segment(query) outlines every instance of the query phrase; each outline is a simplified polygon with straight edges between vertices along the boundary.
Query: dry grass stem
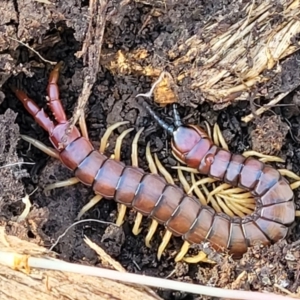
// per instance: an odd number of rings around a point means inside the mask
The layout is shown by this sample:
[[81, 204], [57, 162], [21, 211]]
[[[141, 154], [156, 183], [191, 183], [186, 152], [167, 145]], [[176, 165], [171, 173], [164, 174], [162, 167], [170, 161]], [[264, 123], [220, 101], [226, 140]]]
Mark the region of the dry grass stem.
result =
[[[262, 72], [271, 69], [276, 72], [280, 72], [279, 62], [299, 49], [300, 43], [292, 40], [300, 31], [300, 19], [299, 0], [293, 1], [281, 1], [282, 7], [282, 12], [276, 11], [273, 0], [269, 0], [257, 4], [255, 0], [244, 7], [246, 14], [245, 18], [230, 26], [225, 32], [220, 30], [222, 19], [218, 24], [213, 21], [205, 26], [201, 32], [201, 37], [196, 34], [180, 45], [176, 51], [184, 54], [174, 60], [175, 66], [181, 66], [194, 60], [195, 67], [184, 71], [176, 78], [180, 81], [186, 77], [192, 77], [191, 88], [200, 89], [206, 98], [216, 103], [220, 103], [235, 100], [247, 100], [250, 95], [250, 90], [258, 84], [269, 80]], [[170, 51], [169, 56], [175, 58], [177, 53]]]

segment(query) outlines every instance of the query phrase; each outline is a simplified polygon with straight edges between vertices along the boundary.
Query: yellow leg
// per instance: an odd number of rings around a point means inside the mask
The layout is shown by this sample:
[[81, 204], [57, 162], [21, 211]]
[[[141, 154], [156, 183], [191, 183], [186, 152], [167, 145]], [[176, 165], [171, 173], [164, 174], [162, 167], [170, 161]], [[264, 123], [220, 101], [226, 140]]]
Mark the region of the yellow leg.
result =
[[80, 182], [78, 178], [74, 177], [68, 179], [67, 180], [56, 182], [52, 184], [48, 185], [44, 188], [44, 191], [47, 191], [57, 188], [69, 186], [76, 184]]
[[[194, 191], [197, 196], [199, 200], [202, 205], [207, 205], [207, 203], [206, 199], [204, 195], [197, 185], [195, 185]], [[196, 182], [195, 176], [194, 173], [191, 173], [192, 184], [194, 185]]]
[[131, 128], [126, 130], [117, 138], [114, 152], [114, 159], [120, 161], [121, 157], [121, 148], [123, 140], [127, 134], [129, 134], [132, 130], [133, 132], [134, 128]]
[[[159, 160], [156, 154], [154, 154], [154, 161], [151, 154], [150, 145], [149, 141], [147, 144], [146, 151], [146, 157], [151, 173], [153, 173], [158, 174], [158, 169], [168, 183], [173, 184], [174, 184], [173, 178], [172, 177], [168, 171], [167, 171]], [[147, 247], [151, 247], [150, 242], [153, 236], [156, 231], [158, 226], [158, 222], [154, 220], [153, 219], [148, 232], [148, 233], [145, 240], [145, 243]], [[164, 247], [166, 246], [160, 245], [160, 247]]]
[[297, 181], [300, 181], [300, 177], [293, 172], [286, 169], [278, 169], [278, 170], [282, 176], [285, 176]]
[[[102, 198], [103, 197], [99, 195], [95, 195], [80, 211], [76, 219], [80, 219], [84, 213], [85, 213], [89, 210], [99, 202], [100, 202]], [[126, 129], [117, 139], [116, 145], [114, 153], [114, 159], [119, 160], [120, 160], [120, 150], [123, 138], [130, 132], [134, 129]], [[100, 151], [103, 147], [103, 151], [104, 151], [107, 145], [107, 141], [109, 137], [113, 130], [127, 122], [120, 122], [108, 128], [104, 135], [104, 139], [102, 137]], [[86, 122], [85, 124], [84, 116], [81, 116], [81, 117], [79, 121], [80, 126], [83, 136], [87, 137]], [[121, 220], [118, 214], [117, 226], [122, 224], [122, 218]], [[121, 217], [122, 215], [124, 219], [124, 217], [126, 210], [125, 208], [125, 212], [122, 211]]]
[[228, 150], [229, 150], [229, 148], [226, 142], [225, 141], [220, 129], [218, 125], [219, 124], [215, 124], [214, 126], [213, 133], [213, 140], [215, 144], [222, 147], [223, 149]]
[[197, 255], [190, 257], [184, 257], [183, 260], [184, 261], [190, 264], [196, 264], [200, 262], [208, 263], [213, 264], [217, 263], [216, 262], [207, 258], [207, 255], [202, 251], [200, 251]]
[[140, 225], [142, 221], [143, 216], [142, 214], [138, 212], [136, 216], [134, 226], [132, 230], [133, 234], [136, 235], [141, 234], [139, 233], [143, 230], [140, 227]]
[[223, 183], [212, 191], [210, 193], [208, 196], [207, 202], [209, 202], [211, 200], [212, 196], [213, 196], [226, 189], [231, 188], [231, 185], [227, 184], [228, 183]]
[[173, 184], [174, 184], [174, 181], [171, 175], [164, 167], [159, 160], [157, 154], [155, 153], [154, 155], [155, 163], [158, 169], [163, 176], [166, 180], [168, 183]]
[[124, 122], [119, 122], [114, 124], [107, 128], [107, 129], [101, 140], [100, 145], [99, 152], [103, 154], [106, 148], [108, 143], [107, 142], [109, 137], [113, 131], [114, 130], [119, 127], [121, 126], [129, 123], [129, 121], [122, 121]]
[[156, 174], [158, 174], [157, 168], [153, 159], [153, 158], [151, 154], [150, 146], [150, 142], [148, 142], [146, 148], [146, 159], [148, 163], [149, 168], [151, 173]]
[[[210, 124], [206, 121], [204, 121], [206, 127], [206, 131], [208, 135], [208, 136], [212, 141], [213, 139], [213, 137]], [[216, 141], [213, 142], [217, 145], [218, 145]]]
[[143, 132], [144, 128], [141, 128], [136, 134], [134, 140], [133, 138], [132, 147], [132, 152], [131, 156], [132, 164], [133, 166], [138, 167], [138, 141], [142, 132]]
[[293, 190], [299, 187], [300, 185], [300, 181], [296, 181], [298, 182], [295, 182], [290, 185], [291, 189], [293, 189]]
[[189, 172], [195, 174], [199, 174], [199, 170], [198, 172], [197, 169], [192, 168], [184, 166], [182, 166], [178, 164], [177, 166], [173, 166], [172, 169], [176, 169], [178, 170], [180, 169], [182, 171]]
[[[133, 166], [138, 167], [138, 141], [141, 134], [144, 129], [145, 128], [141, 128], [136, 134], [133, 140], [132, 145], [132, 152], [131, 156], [132, 164]], [[143, 216], [141, 213], [137, 212], [137, 214], [135, 220], [134, 226], [132, 230], [132, 231], [134, 235], [138, 235], [141, 231], [142, 229], [139, 228], [142, 220]]]
[[[210, 199], [211, 205], [213, 208], [217, 213], [221, 213], [222, 211], [214, 196], [213, 195]], [[202, 184], [201, 186], [206, 197], [206, 199], [207, 199], [210, 193], [206, 185]], [[209, 202], [210, 201], [207, 201], [207, 205]], [[213, 187], [214, 189], [214, 186]]]
[[204, 262], [214, 264], [215, 262], [211, 260], [208, 259], [206, 254], [202, 251], [198, 251], [200, 252], [196, 255], [191, 257], [185, 257], [186, 254], [190, 246], [190, 242], [189, 244], [187, 241], [185, 241], [180, 251], [176, 257], [174, 262], [178, 262], [182, 260], [189, 263], [195, 263]]
[[57, 159], [59, 159], [59, 155], [57, 151], [53, 148], [47, 146], [41, 142], [26, 135], [21, 135], [21, 138], [31, 144], [35, 147], [39, 149], [48, 155]]
[[172, 235], [172, 233], [170, 231], [166, 230], [165, 234], [164, 234], [162, 242], [159, 247], [158, 250], [157, 257], [159, 261], [161, 258], [161, 256], [163, 252], [168, 244]]
[[[156, 231], [158, 226], [158, 222], [157, 221], [153, 219], [149, 228], [147, 235], [145, 239], [145, 243], [148, 248], [151, 248], [151, 244], [150, 243]], [[156, 174], [158, 173], [155, 163], [151, 154], [150, 146], [150, 142], [148, 142], [146, 148], [146, 159], [148, 163], [149, 168], [151, 173]]]
[[[193, 184], [188, 191], [188, 194], [191, 194], [192, 192], [197, 186], [202, 185], [209, 183], [214, 183], [216, 180], [212, 178], [206, 177], [207, 178], [203, 178], [193, 183]], [[206, 201], [208, 204], [209, 200], [209, 199], [207, 199]], [[212, 190], [211, 194], [212, 193], [214, 192]], [[213, 197], [214, 194], [212, 194]]]
[[127, 207], [125, 205], [119, 204], [118, 207], [118, 216], [116, 221], [116, 225], [119, 226], [121, 226], [123, 224], [125, 215], [126, 213]]
[[88, 134], [85, 118], [85, 115], [84, 110], [80, 116], [79, 121], [79, 128], [80, 126], [82, 136], [86, 138], [87, 139], [89, 139]]
[[100, 202], [103, 197], [99, 195], [95, 195], [85, 206], [83, 206], [76, 218], [78, 221], [81, 218], [84, 213], [85, 213], [98, 203]]
[[186, 194], [189, 194], [190, 189], [191, 189], [190, 185], [187, 181], [183, 173], [181, 168], [178, 168], [177, 170], [178, 178], [183, 187], [184, 190]]
[[189, 247], [190, 247], [190, 243], [189, 243], [186, 241], [185, 241], [182, 246], [181, 249], [175, 258], [175, 262], [177, 262], [181, 261], [188, 251]]
[[151, 244], [150, 243], [152, 239], [152, 238], [156, 231], [158, 226], [158, 222], [157, 221], [153, 219], [149, 228], [147, 235], [145, 239], [145, 243], [148, 248], [151, 248]]
[[275, 156], [266, 155], [253, 150], [249, 150], [251, 151], [244, 151], [242, 155], [246, 157], [254, 156], [259, 157], [259, 160], [263, 162], [284, 162], [284, 160], [282, 158]]

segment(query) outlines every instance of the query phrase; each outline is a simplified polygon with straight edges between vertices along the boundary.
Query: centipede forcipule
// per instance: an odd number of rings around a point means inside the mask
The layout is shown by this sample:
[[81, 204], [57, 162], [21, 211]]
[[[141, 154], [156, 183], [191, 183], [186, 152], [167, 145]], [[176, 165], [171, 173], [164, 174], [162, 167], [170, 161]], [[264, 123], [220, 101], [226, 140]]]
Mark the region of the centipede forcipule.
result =
[[[50, 140], [55, 150], [51, 150], [54, 157], [58, 157], [66, 167], [73, 171], [80, 182], [91, 187], [96, 194], [108, 199], [113, 199], [117, 202], [135, 210], [165, 226], [168, 231], [190, 244], [197, 244], [208, 240], [215, 249], [228, 249], [230, 253], [237, 257], [246, 252], [248, 247], [259, 243], [267, 245], [285, 237], [288, 231], [289, 226], [295, 219], [294, 195], [287, 181], [273, 168], [251, 158], [247, 159], [240, 155], [234, 155], [213, 145], [205, 132], [195, 125], [184, 126], [180, 124], [179, 128], [165, 127], [173, 135], [172, 148], [176, 157], [181, 161], [192, 167], [197, 168], [201, 173], [230, 182], [233, 185], [240, 186], [251, 191], [257, 200], [257, 208], [252, 215], [242, 218], [233, 218], [221, 213], [216, 213], [211, 207], [203, 205], [195, 197], [185, 194], [181, 188], [169, 183], [157, 174], [147, 173], [143, 170], [134, 166], [128, 166], [117, 160], [109, 158], [95, 149], [85, 135], [82, 127], [83, 137], [76, 127], [70, 127], [60, 100], [57, 83], [60, 64], [52, 70], [49, 79], [48, 88], [49, 106], [55, 117], [55, 122], [51, 121], [46, 113], [41, 109], [22, 91], [16, 88], [11, 88], [17, 97], [39, 125], [48, 131]], [[178, 257], [183, 257], [180, 252]], [[160, 125], [166, 124], [160, 121]]]

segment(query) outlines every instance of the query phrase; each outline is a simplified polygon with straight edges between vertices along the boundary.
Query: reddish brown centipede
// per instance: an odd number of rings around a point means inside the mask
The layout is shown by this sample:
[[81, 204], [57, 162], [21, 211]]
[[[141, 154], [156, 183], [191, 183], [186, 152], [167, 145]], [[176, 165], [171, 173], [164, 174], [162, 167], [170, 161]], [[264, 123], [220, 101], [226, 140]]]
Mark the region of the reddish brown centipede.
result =
[[[47, 91], [49, 100], [49, 106], [56, 120], [56, 124], [22, 91], [13, 87], [12, 89], [17, 97], [39, 125], [48, 131], [50, 140], [55, 149], [47, 152], [53, 156], [58, 157], [65, 166], [74, 172], [79, 181], [91, 187], [96, 194], [108, 199], [112, 199], [128, 207], [132, 207], [137, 211], [165, 226], [167, 230], [176, 236], [180, 236], [189, 244], [209, 241], [216, 249], [227, 248], [234, 256], [239, 256], [246, 252], [247, 247], [260, 243], [266, 245], [285, 237], [289, 226], [295, 219], [295, 210], [292, 191], [287, 181], [274, 169], [252, 158], [247, 159], [240, 155], [234, 155], [213, 145], [203, 130], [196, 126], [180, 126], [175, 130], [171, 127], [166, 127], [173, 135], [172, 148], [177, 158], [204, 173], [250, 190], [256, 196], [258, 207], [253, 214], [245, 218], [231, 218], [224, 214], [216, 212], [208, 206], [203, 206], [195, 197], [186, 195], [179, 187], [168, 183], [161, 177], [155, 174], [145, 172], [139, 168], [131, 166], [127, 166], [123, 163], [107, 157], [94, 148], [84, 133], [84, 127], [80, 126], [83, 136], [76, 127], [70, 128], [60, 100], [57, 83], [60, 64], [50, 74]], [[159, 119], [160, 124], [164, 123]]]

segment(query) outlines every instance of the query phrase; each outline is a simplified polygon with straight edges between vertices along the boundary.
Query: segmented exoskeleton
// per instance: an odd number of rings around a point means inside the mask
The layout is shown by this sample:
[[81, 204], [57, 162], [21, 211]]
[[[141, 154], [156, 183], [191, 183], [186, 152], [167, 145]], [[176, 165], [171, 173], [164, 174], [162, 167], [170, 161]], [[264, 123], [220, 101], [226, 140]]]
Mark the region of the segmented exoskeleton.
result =
[[267, 245], [285, 237], [289, 226], [294, 220], [295, 216], [294, 195], [288, 183], [277, 170], [253, 158], [246, 158], [241, 155], [235, 155], [214, 145], [203, 130], [199, 127], [194, 125], [184, 126], [177, 120], [177, 129], [167, 126], [162, 121], [157, 119], [173, 136], [172, 145], [173, 152], [178, 159], [188, 165], [199, 170], [199, 172], [251, 191], [257, 200], [257, 207], [253, 214], [243, 218], [232, 218], [223, 213], [216, 213], [211, 207], [203, 205], [195, 197], [185, 194], [181, 188], [169, 183], [163, 178], [156, 174], [147, 173], [138, 167], [128, 166], [117, 160], [109, 158], [95, 149], [86, 136], [82, 136], [76, 127], [70, 127], [60, 100], [57, 83], [59, 70], [59, 65], [54, 68], [50, 75], [48, 89], [49, 106], [55, 118], [56, 122], [51, 121], [46, 113], [41, 109], [21, 90], [13, 88], [15, 94], [39, 125], [48, 131], [50, 140], [55, 150], [56, 155], [66, 167], [73, 171], [78, 180], [84, 184], [91, 187], [96, 194], [133, 208], [143, 215], [155, 220], [166, 227], [174, 236], [179, 236], [190, 244], [210, 241], [212, 246], [217, 249], [228, 248], [230, 253], [236, 256], [242, 255], [248, 247], [260, 243]]

